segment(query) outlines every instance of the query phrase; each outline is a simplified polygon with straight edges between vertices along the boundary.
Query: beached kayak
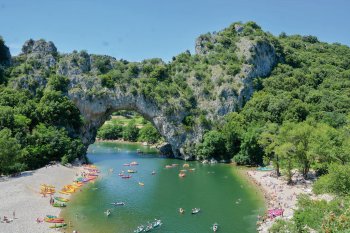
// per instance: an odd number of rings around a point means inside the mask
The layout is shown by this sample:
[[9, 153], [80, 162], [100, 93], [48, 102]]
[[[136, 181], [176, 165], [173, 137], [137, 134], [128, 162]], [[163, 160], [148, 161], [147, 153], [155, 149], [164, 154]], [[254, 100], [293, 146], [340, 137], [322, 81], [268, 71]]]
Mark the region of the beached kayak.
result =
[[67, 224], [66, 223], [62, 223], [60, 224], [56, 224], [52, 226], [49, 227], [51, 228], [63, 228], [67, 226]]
[[64, 203], [55, 203], [51, 206], [56, 207], [66, 207], [66, 204]]
[[64, 221], [64, 219], [62, 218], [58, 218], [54, 216], [53, 217], [55, 218], [49, 217], [45, 217], [44, 220], [45, 222], [52, 223], [63, 223]]
[[62, 197], [54, 197], [55, 200], [62, 202], [67, 202], [70, 200]]

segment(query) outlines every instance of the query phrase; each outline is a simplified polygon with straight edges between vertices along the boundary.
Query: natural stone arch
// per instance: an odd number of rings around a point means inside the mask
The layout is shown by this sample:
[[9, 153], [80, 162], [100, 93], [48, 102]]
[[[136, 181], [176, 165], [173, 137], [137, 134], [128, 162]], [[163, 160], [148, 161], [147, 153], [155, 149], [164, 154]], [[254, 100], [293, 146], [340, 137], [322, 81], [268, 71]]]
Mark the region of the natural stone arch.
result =
[[[119, 110], [133, 110], [139, 113], [152, 123], [170, 145], [174, 156], [186, 159], [191, 159], [195, 157], [194, 149], [196, 143], [200, 142], [205, 131], [210, 130], [210, 126], [204, 126], [197, 122], [189, 127], [185, 127], [183, 123], [187, 116], [191, 116], [192, 110], [201, 111], [203, 115], [193, 114], [194, 118], [201, 116], [210, 121], [220, 121], [227, 114], [241, 108], [254, 92], [253, 83], [254, 78], [267, 76], [279, 59], [275, 51], [274, 42], [269, 40], [269, 36], [260, 31], [255, 37], [242, 35], [233, 25], [223, 31], [229, 32], [232, 37], [230, 41], [235, 41], [230, 48], [224, 49], [234, 54], [241, 63], [239, 73], [228, 74], [224, 63], [211, 65], [205, 61], [211, 55], [222, 55], [214, 49], [216, 43], [220, 46], [228, 40], [221, 40], [221, 33], [207, 34], [199, 37], [196, 42], [196, 55], [192, 55], [188, 52], [184, 53], [182, 57], [190, 57], [192, 64], [197, 61], [203, 65], [210, 66], [210, 71], [206, 80], [213, 83], [209, 98], [202, 90], [205, 83], [198, 80], [194, 68], [190, 66], [184, 75], [186, 84], [193, 93], [195, 104], [191, 109], [186, 108], [180, 101], [176, 102], [176, 97], [171, 96], [165, 105], [141, 92], [133, 90], [134, 86], [133, 81], [150, 78], [137, 76], [130, 77], [120, 84], [113, 83], [109, 86], [103, 85], [101, 75], [113, 70], [115, 65], [129, 62], [122, 60], [117, 61], [114, 57], [93, 55], [84, 51], [67, 54], [59, 54], [54, 44], [43, 40], [34, 41], [30, 40], [25, 43], [22, 50], [21, 59], [35, 60], [39, 68], [32, 75], [17, 78], [14, 87], [30, 89], [33, 82], [45, 87], [47, 80], [43, 73], [53, 73], [67, 77], [69, 81], [68, 88], [65, 94], [72, 100], [80, 111], [83, 119], [83, 124], [78, 135], [87, 147], [94, 142], [98, 128], [108, 119], [112, 112]], [[98, 70], [98, 59], [104, 59], [108, 63], [104, 71]], [[174, 82], [177, 71], [175, 70], [167, 78]], [[145, 64], [134, 62], [135, 66], [143, 69]], [[158, 60], [165, 67], [172, 67], [172, 62], [167, 64]]]
[[135, 96], [129, 93], [123, 93], [118, 90], [109, 90], [103, 97], [99, 97], [87, 98], [70, 92], [69, 96], [79, 109], [84, 118], [84, 125], [82, 128], [81, 134], [84, 144], [87, 145], [92, 144], [95, 140], [97, 131], [111, 115], [113, 112], [121, 110], [131, 110], [139, 113], [147, 120], [151, 122], [159, 132], [171, 146], [173, 154], [176, 157], [181, 156], [180, 149], [185, 141], [186, 136], [178, 133], [182, 129], [174, 124], [174, 121], [170, 121], [169, 116], [165, 116], [163, 111], [153, 102], [150, 101], [143, 96]]

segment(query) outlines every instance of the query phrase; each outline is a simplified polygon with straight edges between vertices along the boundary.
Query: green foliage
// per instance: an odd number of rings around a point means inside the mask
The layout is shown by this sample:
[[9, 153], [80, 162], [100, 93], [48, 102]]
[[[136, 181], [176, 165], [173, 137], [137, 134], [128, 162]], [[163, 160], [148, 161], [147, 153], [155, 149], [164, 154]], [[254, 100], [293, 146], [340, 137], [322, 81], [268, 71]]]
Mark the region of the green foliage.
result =
[[136, 126], [135, 121], [130, 121], [127, 126], [126, 125], [123, 131], [122, 136], [124, 140], [130, 141], [132, 142], [137, 141], [138, 136], [139, 132], [139, 130]]
[[151, 123], [147, 123], [141, 128], [139, 132], [138, 141], [145, 142], [153, 144], [161, 140], [162, 137], [161, 136], [157, 130]]
[[223, 159], [226, 160], [230, 158], [225, 147], [225, 139], [221, 133], [217, 131], [213, 130], [214, 131], [210, 131], [204, 135], [203, 142], [198, 144], [196, 150], [199, 157], [199, 158], [204, 159], [208, 159], [213, 158], [221, 160]]
[[66, 77], [57, 75], [53, 75], [49, 77], [48, 85], [51, 89], [56, 91], [60, 91], [64, 93], [66, 93], [68, 89], [69, 79]]
[[40, 121], [45, 123], [49, 125], [55, 125], [63, 127], [70, 128], [74, 130], [78, 130], [81, 125], [80, 113], [79, 111], [72, 101], [69, 100], [68, 97], [62, 95], [62, 93], [58, 91], [46, 91], [38, 104], [37, 108]]
[[94, 56], [93, 59], [93, 64], [101, 74], [104, 74], [108, 72], [111, 68], [111, 62], [109, 57], [107, 56]]
[[6, 57], [7, 53], [6, 55], [7, 52], [6, 51], [5, 42], [1, 36], [0, 37], [0, 65], [6, 60], [7, 56]]
[[99, 130], [97, 134], [97, 137], [103, 139], [114, 140], [122, 138], [123, 128], [121, 125], [113, 124], [104, 124]]
[[24, 166], [18, 166], [17, 160], [21, 158], [21, 157], [24, 153], [24, 151], [22, 151], [21, 146], [17, 140], [11, 136], [11, 130], [10, 130], [6, 128], [1, 130], [0, 131], [0, 149], [1, 147], [0, 154], [0, 175], [2, 174], [6, 174], [10, 173], [14, 171], [16, 167], [20, 170], [16, 171], [20, 171], [26, 167]]
[[82, 153], [83, 149], [83, 145], [80, 139], [73, 139], [69, 137], [67, 131], [64, 129], [59, 129], [53, 126], [47, 126], [43, 124], [39, 124], [33, 131], [28, 139], [29, 143], [27, 149], [29, 153], [23, 158], [25, 163], [32, 168], [37, 168], [42, 166], [52, 161], [60, 161], [63, 156], [66, 156], [69, 162], [78, 157]]
[[314, 192], [317, 193], [333, 193], [339, 195], [349, 195], [350, 193], [350, 166], [349, 164], [345, 165], [342, 165], [334, 163], [329, 166], [329, 173], [321, 177], [317, 181], [314, 186]]
[[297, 232], [297, 230], [295, 226], [292, 222], [280, 219], [277, 219], [270, 229], [269, 230], [270, 233], [288, 233]]
[[239, 156], [235, 157], [234, 156], [235, 161], [239, 164], [252, 164], [257, 165], [262, 164], [263, 152], [263, 151], [262, 147], [258, 144], [259, 136], [261, 132], [261, 131], [260, 127], [256, 126], [251, 126], [253, 127], [248, 128], [246, 132], [243, 135], [241, 140]]
[[159, 142], [162, 138], [162, 137], [154, 126], [140, 115], [136, 113], [128, 111], [121, 111], [111, 114], [116, 117], [109, 121], [108, 121], [99, 129], [97, 133], [97, 137], [101, 139], [113, 140], [122, 139], [129, 141], [135, 141], [146, 142], [152, 144]]
[[301, 195], [298, 199], [297, 208], [292, 219], [293, 220], [280, 220], [276, 221], [274, 225], [268, 230], [271, 232], [313, 232], [328, 233], [345, 232], [349, 232], [350, 226], [349, 222], [350, 218], [350, 214], [349, 210], [350, 204], [350, 197], [335, 198], [334, 200], [328, 202], [324, 200], [313, 200], [309, 197], [305, 195]]

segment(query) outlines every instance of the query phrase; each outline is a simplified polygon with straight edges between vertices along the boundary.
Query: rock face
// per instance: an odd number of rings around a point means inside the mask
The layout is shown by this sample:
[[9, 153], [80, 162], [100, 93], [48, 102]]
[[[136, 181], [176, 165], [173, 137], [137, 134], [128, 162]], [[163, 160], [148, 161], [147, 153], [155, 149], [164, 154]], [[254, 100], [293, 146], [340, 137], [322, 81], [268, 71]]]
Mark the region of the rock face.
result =
[[[98, 130], [114, 111], [123, 110], [134, 110], [141, 114], [154, 125], [169, 144], [162, 149], [168, 153], [170, 148], [175, 157], [186, 159], [193, 159], [195, 155], [191, 149], [193, 145], [201, 140], [206, 128], [196, 125], [190, 130], [185, 129], [181, 123], [188, 114], [188, 110], [179, 110], [169, 115], [167, 112], [171, 105], [163, 106], [142, 94], [133, 92], [130, 83], [123, 88], [119, 86], [112, 88], [107, 88], [102, 85], [101, 80], [98, 76], [96, 56], [83, 51], [59, 55], [55, 46], [52, 42], [28, 40], [24, 45], [22, 51], [27, 60], [36, 59], [44, 69], [56, 69], [56, 73], [68, 77], [70, 81], [67, 95], [75, 104], [80, 111], [85, 122], [80, 131], [80, 135], [86, 147], [94, 142]], [[213, 98], [203, 98], [199, 91], [200, 85], [193, 76], [188, 78], [187, 82], [194, 92], [198, 109], [204, 109], [208, 112], [205, 118], [213, 120], [218, 120], [228, 113], [239, 109], [249, 99], [253, 92], [253, 78], [267, 76], [276, 63], [277, 59], [274, 47], [267, 41], [253, 41], [243, 37], [236, 44], [238, 49], [237, 56], [244, 61], [239, 73], [231, 77], [232, 81], [220, 86], [213, 86]], [[198, 39], [196, 43], [196, 50], [199, 56], [208, 55], [211, 51], [204, 46], [205, 42], [215, 43], [215, 37], [205, 36]], [[211, 80], [217, 81], [224, 71], [218, 66], [212, 66]], [[26, 77], [17, 82], [17, 87], [26, 88]], [[117, 60], [108, 56], [100, 56], [110, 64]], [[33, 77], [41, 77], [40, 73], [34, 72]], [[232, 85], [237, 85], [236, 91], [232, 89]], [[47, 84], [39, 81], [39, 86]], [[107, 66], [107, 69], [113, 68]]]
[[22, 48], [22, 53], [26, 55], [27, 55], [27, 59], [39, 61], [41, 66], [49, 68], [55, 66], [56, 62], [55, 56], [57, 55], [57, 49], [52, 41], [47, 42], [43, 39], [35, 41], [31, 39], [27, 41], [26, 41]]

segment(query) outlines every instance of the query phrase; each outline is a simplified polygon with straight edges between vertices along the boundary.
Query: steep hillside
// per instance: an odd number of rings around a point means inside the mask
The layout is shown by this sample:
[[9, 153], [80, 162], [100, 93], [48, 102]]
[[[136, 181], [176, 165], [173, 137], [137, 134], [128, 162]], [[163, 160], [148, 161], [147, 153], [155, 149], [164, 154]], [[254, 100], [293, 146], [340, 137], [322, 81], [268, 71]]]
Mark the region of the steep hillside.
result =
[[[19, 164], [33, 166], [43, 157], [43, 164], [50, 160], [64, 157], [65, 161], [70, 161], [78, 156], [83, 155], [88, 145], [94, 142], [97, 130], [114, 111], [123, 110], [133, 110], [138, 112], [151, 122], [170, 145], [174, 156], [187, 159], [215, 158], [228, 160], [234, 157], [241, 163], [261, 163], [264, 152], [262, 147], [257, 142], [262, 129], [267, 122], [281, 124], [285, 121], [303, 121], [311, 116], [318, 121], [328, 121], [333, 126], [337, 127], [345, 124], [345, 117], [348, 112], [348, 95], [339, 93], [348, 88], [349, 48], [341, 45], [322, 43], [312, 36], [283, 36], [277, 37], [265, 32], [254, 22], [243, 23], [235, 23], [220, 32], [203, 34], [195, 42], [196, 55], [187, 51], [176, 56], [168, 64], [159, 59], [145, 60], [139, 63], [116, 59], [109, 56], [93, 55], [83, 51], [66, 54], [59, 53], [53, 43], [42, 40], [30, 40], [25, 43], [21, 54], [11, 59], [3, 43], [1, 53], [1, 90], [0, 100], [2, 120], [0, 126], [4, 135], [13, 139], [13, 145], [21, 156], [15, 159]], [[65, 143], [59, 144], [62, 139], [51, 140], [58, 131]], [[73, 151], [70, 145], [74, 142], [77, 149]], [[259, 91], [250, 99], [255, 90]]]

